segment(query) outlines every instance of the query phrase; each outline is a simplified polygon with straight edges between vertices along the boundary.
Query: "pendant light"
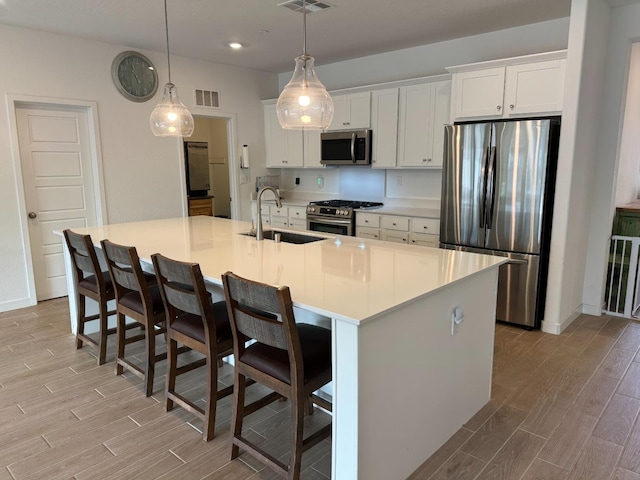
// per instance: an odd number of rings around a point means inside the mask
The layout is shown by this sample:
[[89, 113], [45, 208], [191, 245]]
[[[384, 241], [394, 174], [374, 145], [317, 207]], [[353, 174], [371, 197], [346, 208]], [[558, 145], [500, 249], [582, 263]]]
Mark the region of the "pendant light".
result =
[[194, 120], [191, 114], [184, 104], [180, 101], [176, 87], [171, 81], [168, 23], [167, 6], [167, 0], [164, 0], [165, 29], [166, 37], [168, 72], [169, 81], [165, 84], [163, 96], [161, 101], [153, 110], [150, 117], [150, 124], [152, 132], [156, 136], [175, 136], [190, 137], [194, 129]]
[[284, 88], [278, 99], [276, 107], [277, 116], [281, 127], [285, 129], [320, 130], [326, 129], [331, 123], [334, 113], [333, 102], [324, 85], [319, 81], [314, 68], [314, 58], [308, 55], [306, 49], [306, 0], [303, 0], [303, 54], [295, 58], [295, 69], [291, 80]]

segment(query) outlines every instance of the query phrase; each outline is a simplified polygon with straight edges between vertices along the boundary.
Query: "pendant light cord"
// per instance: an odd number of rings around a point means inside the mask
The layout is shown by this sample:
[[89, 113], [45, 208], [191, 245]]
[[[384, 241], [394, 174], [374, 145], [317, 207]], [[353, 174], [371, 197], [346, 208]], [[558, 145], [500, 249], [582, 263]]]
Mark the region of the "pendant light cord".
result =
[[164, 0], [164, 7], [165, 23], [166, 43], [167, 55], [168, 71], [168, 75], [169, 83], [171, 83], [171, 71], [170, 64], [169, 41], [168, 21], [167, 6], [167, 0]]
[[307, 56], [306, 45], [306, 0], [303, 0], [303, 55]]

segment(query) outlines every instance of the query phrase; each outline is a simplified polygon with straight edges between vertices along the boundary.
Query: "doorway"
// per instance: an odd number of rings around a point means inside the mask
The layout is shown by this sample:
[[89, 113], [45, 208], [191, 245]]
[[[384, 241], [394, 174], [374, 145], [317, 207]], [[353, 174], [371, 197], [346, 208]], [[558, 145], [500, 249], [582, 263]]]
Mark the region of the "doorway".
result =
[[213, 198], [213, 216], [232, 219], [230, 176], [228, 134], [228, 119], [208, 117], [194, 117], [195, 128], [193, 134], [188, 141], [208, 142], [210, 188], [209, 193]]
[[95, 111], [84, 102], [77, 105], [64, 105], [48, 103], [15, 101], [14, 106], [19, 155], [19, 169], [22, 180], [25, 222], [29, 244], [24, 246], [30, 257], [31, 269], [29, 283], [35, 287], [35, 300], [39, 301], [68, 295], [61, 238], [52, 231], [95, 225], [102, 220], [99, 182], [96, 182], [98, 166], [96, 152], [97, 137], [93, 128]]

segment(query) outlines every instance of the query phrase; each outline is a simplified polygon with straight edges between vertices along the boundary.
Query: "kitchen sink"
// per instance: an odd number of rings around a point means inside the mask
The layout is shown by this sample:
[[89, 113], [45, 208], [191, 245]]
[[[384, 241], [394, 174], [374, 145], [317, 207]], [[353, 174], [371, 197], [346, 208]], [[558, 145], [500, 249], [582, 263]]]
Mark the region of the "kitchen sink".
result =
[[[304, 244], [319, 241], [325, 240], [328, 238], [295, 233], [287, 231], [271, 230], [263, 231], [264, 239], [270, 240], [274, 240], [275, 234], [280, 234], [280, 241], [285, 243], [298, 244]], [[256, 236], [255, 232], [248, 232], [241, 235], [243, 235], [255, 237]]]

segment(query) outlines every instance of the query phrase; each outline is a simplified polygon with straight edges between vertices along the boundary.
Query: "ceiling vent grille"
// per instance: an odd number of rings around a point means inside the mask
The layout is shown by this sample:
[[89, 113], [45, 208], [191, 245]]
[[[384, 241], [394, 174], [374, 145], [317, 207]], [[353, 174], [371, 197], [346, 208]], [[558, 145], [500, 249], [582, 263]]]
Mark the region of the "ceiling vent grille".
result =
[[214, 108], [220, 108], [220, 99], [218, 91], [195, 89], [195, 104], [198, 106]]
[[[306, 13], [311, 14], [319, 11], [326, 10], [332, 6], [328, 3], [317, 0], [306, 0]], [[303, 0], [288, 0], [288, 1], [278, 4], [278, 6], [284, 7], [299, 13], [303, 12]]]

